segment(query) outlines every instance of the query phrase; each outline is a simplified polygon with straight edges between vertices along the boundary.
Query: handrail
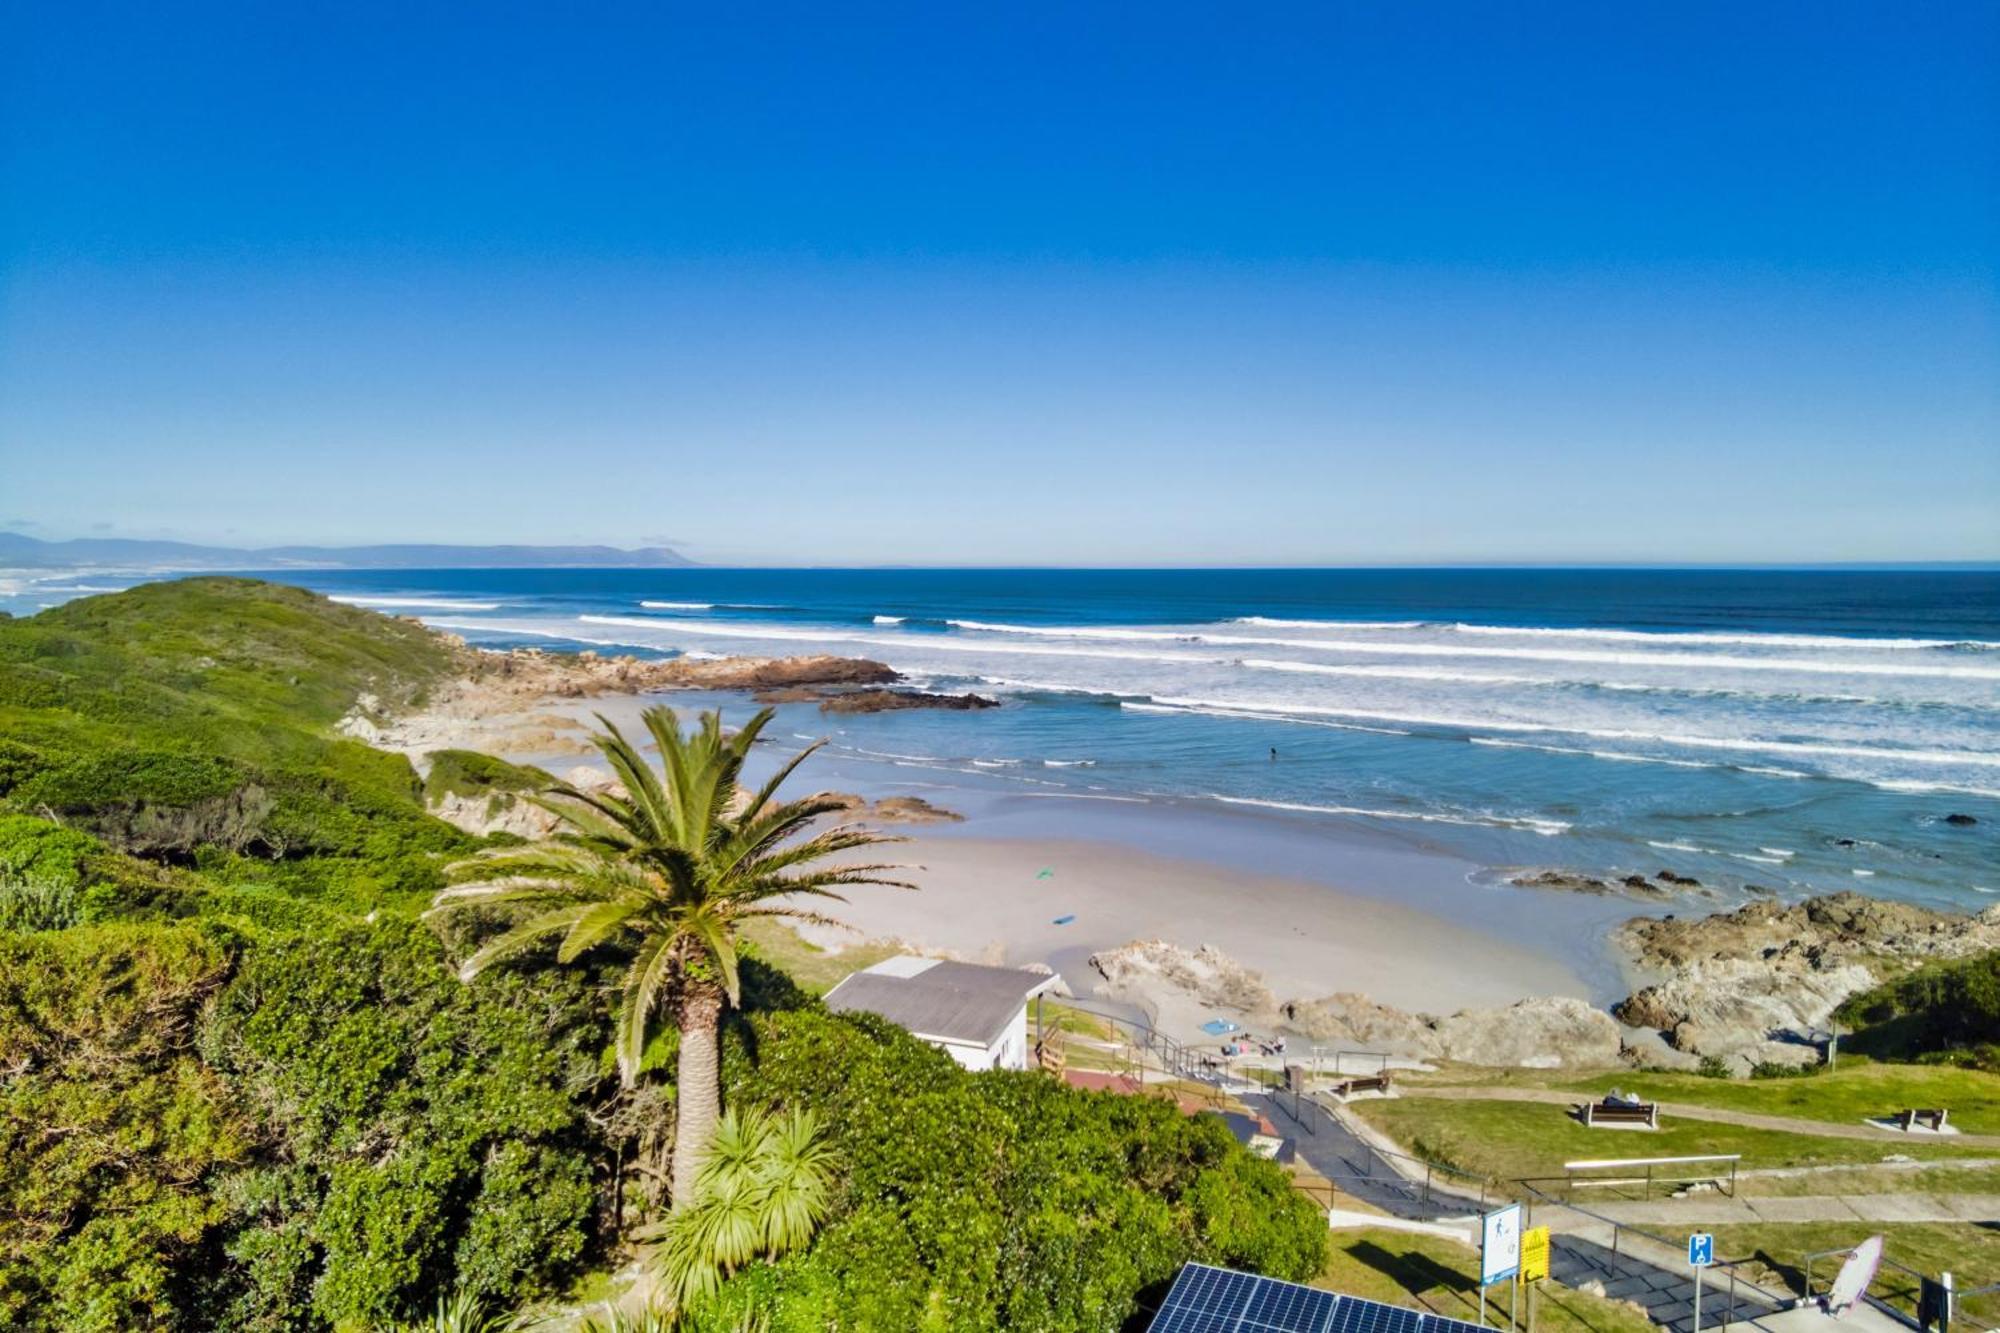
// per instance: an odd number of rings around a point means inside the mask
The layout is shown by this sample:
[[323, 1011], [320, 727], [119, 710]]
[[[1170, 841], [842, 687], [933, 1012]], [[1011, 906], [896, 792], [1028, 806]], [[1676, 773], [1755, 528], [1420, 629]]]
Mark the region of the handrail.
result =
[[1606, 1168], [1620, 1168], [1653, 1165], [1672, 1165], [1701, 1162], [1720, 1161], [1740, 1161], [1742, 1154], [1708, 1154], [1702, 1155], [1617, 1159], [1592, 1159], [1564, 1162], [1565, 1171]]
[[[1706, 1269], [1708, 1273], [1725, 1272], [1728, 1280], [1726, 1285], [1710, 1288], [1726, 1301], [1721, 1318], [1712, 1321], [1715, 1326], [1743, 1321], [1743, 1310], [1750, 1309], [1749, 1322], [1754, 1322], [1759, 1315], [1773, 1313], [1785, 1307], [1785, 1301], [1746, 1276], [1739, 1276], [1739, 1269], [1751, 1262], [1748, 1257], [1717, 1262]], [[1516, 1182], [1533, 1197], [1530, 1209], [1536, 1201], [1584, 1216], [1611, 1228], [1610, 1249], [1614, 1255], [1621, 1253], [1621, 1239], [1628, 1234], [1673, 1251], [1678, 1250], [1681, 1242], [1570, 1202], [1551, 1197], [1537, 1187], [1531, 1177]]]

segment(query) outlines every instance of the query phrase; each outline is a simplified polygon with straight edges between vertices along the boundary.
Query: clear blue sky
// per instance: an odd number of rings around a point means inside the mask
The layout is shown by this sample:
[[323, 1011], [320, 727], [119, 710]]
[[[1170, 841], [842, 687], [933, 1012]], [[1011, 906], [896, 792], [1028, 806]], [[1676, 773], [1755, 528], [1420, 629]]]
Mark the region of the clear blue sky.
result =
[[10, 4], [0, 47], [0, 527], [221, 540], [672, 541], [721, 562], [1099, 563], [1993, 559], [2000, 551], [2000, 7], [1991, 3], [1463, 4], [800, 7]]

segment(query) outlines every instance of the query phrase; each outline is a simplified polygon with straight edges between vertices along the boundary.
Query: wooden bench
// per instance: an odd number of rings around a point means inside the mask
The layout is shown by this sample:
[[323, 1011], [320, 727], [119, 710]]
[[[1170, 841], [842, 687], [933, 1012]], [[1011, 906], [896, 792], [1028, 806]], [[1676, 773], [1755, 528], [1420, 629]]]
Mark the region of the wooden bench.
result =
[[1658, 1129], [1658, 1103], [1632, 1103], [1608, 1101], [1584, 1103], [1579, 1109], [1582, 1122], [1586, 1127], [1619, 1124], [1640, 1124], [1653, 1129]]
[[1913, 1108], [1903, 1110], [1896, 1118], [1899, 1128], [1907, 1132], [1920, 1125], [1925, 1126], [1934, 1131], [1941, 1132], [1945, 1129], [1949, 1111], [1945, 1108]]
[[1385, 1070], [1375, 1075], [1353, 1077], [1331, 1085], [1328, 1091], [1344, 1100], [1360, 1092], [1378, 1092], [1386, 1095], [1391, 1091], [1392, 1074]]

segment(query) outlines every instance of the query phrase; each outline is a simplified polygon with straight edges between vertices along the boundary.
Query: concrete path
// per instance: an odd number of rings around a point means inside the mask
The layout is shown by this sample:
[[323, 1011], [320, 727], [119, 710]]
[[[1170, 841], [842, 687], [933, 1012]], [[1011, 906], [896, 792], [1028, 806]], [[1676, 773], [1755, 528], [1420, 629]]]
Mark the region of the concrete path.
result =
[[2000, 1195], [1984, 1194], [1875, 1194], [1877, 1195], [1736, 1197], [1705, 1195], [1679, 1199], [1593, 1203], [1592, 1211], [1620, 1222], [1640, 1226], [1674, 1227], [1733, 1223], [1868, 1222], [2000, 1222]]
[[[1922, 1131], [1909, 1133], [1873, 1124], [1832, 1122], [1747, 1112], [1663, 1101], [1660, 1105], [1661, 1116], [1694, 1119], [1811, 1136], [1870, 1141], [1887, 1147], [1910, 1145], [2000, 1148], [2000, 1134], [1938, 1134]], [[1472, 1100], [1526, 1102], [1570, 1107], [1587, 1099], [1587, 1094], [1554, 1090], [1498, 1087], [1435, 1087], [1407, 1083], [1401, 1090], [1403, 1096]]]

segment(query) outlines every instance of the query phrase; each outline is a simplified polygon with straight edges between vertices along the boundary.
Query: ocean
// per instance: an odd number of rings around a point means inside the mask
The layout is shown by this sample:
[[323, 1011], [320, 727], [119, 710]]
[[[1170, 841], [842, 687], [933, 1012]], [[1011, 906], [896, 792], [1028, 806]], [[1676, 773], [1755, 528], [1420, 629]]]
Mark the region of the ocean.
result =
[[[1609, 875], [1671, 870], [1728, 891], [1797, 894], [1843, 888], [1973, 910], [2000, 902], [2000, 573], [1935, 571], [1215, 570], [683, 570], [286, 571], [276, 576], [363, 606], [416, 616], [477, 643], [673, 655], [833, 653], [882, 659], [928, 690], [980, 692], [1004, 703], [998, 710], [838, 717], [788, 705], [775, 735], [825, 738], [842, 771], [962, 804], [1006, 795], [1259, 812], [1330, 832], [1364, 829], [1496, 869], [1556, 866]], [[71, 577], [20, 590], [9, 609], [27, 611], [81, 586]]]

